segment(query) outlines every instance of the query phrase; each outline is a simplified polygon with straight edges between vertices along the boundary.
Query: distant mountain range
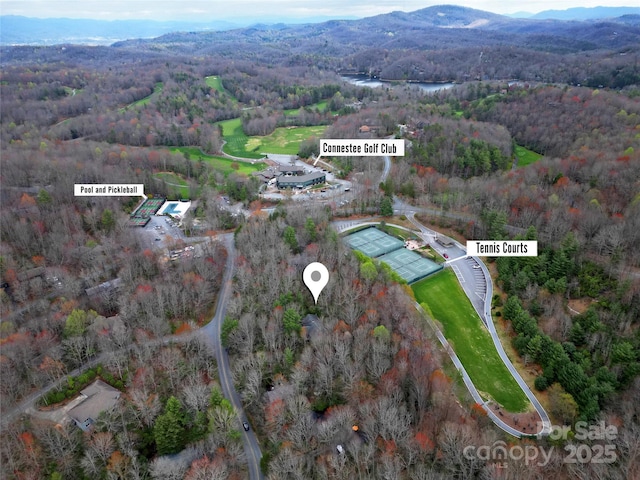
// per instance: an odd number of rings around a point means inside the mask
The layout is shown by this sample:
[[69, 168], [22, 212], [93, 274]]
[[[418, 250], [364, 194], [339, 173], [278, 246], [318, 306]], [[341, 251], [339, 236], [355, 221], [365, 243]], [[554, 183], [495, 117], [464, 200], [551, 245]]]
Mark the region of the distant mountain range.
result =
[[[54, 19], [35, 19], [12, 16], [1, 17], [1, 45], [50, 45], [57, 44], [112, 45], [123, 53], [129, 49], [139, 52], [174, 54], [218, 55], [251, 58], [266, 54], [274, 62], [295, 55], [309, 57], [343, 57], [372, 49], [391, 50], [441, 50], [449, 48], [486, 47], [506, 45], [561, 54], [591, 50], [635, 50], [640, 43], [640, 14], [626, 14], [620, 17], [582, 21], [528, 18], [513, 18], [475, 9], [451, 5], [438, 5], [411, 12], [394, 12], [356, 20], [332, 20], [319, 23], [299, 24], [258, 24], [241, 28], [225, 22], [199, 23], [136, 21], [113, 21]], [[615, 12], [640, 11], [638, 8], [614, 9], [586, 9], [603, 15]]]
[[[48, 18], [44, 19], [10, 15], [0, 16], [0, 45], [52, 45], [63, 44], [108, 45], [118, 41], [139, 38], [152, 38], [174, 32], [224, 31], [248, 26], [257, 23], [256, 19], [248, 17], [243, 19], [204, 21], [164, 21], [142, 20], [116, 20], [112, 21], [83, 19], [57, 18]], [[259, 19], [264, 23], [302, 23], [293, 19]], [[305, 20], [305, 23], [317, 23], [329, 20], [334, 17], [314, 17]]]
[[[364, 73], [389, 80], [444, 81], [473, 79], [512, 78], [612, 86], [617, 88], [638, 83], [637, 65], [640, 49], [640, 14], [626, 13], [620, 17], [588, 20], [565, 20], [510, 17], [459, 6], [441, 5], [410, 12], [394, 12], [356, 20], [336, 20], [305, 24], [260, 24], [214, 32], [215, 25], [200, 24], [198, 32], [191, 24], [182, 29], [151, 38], [137, 38], [115, 42], [108, 46], [66, 45], [57, 47], [11, 46], [1, 45], [0, 60], [1, 65], [66, 61], [74, 61], [100, 64], [177, 56], [192, 56], [217, 58], [223, 61], [248, 61], [265, 65], [316, 66], [346, 74]], [[109, 22], [112, 38], [125, 34], [127, 38], [153, 35], [150, 31], [137, 30], [135, 22]], [[98, 35], [98, 30], [74, 30], [68, 23], [68, 29], [76, 36]], [[52, 30], [46, 34], [47, 43], [58, 43]], [[3, 44], [11, 32], [2, 24]], [[164, 24], [162, 28], [171, 29], [184, 24]]]
[[[319, 24], [331, 19], [327, 17], [308, 18], [304, 21], [287, 19], [274, 20], [264, 19], [258, 24], [249, 18], [231, 21], [219, 20], [207, 22], [201, 21], [175, 21], [121, 20], [113, 21], [59, 18], [51, 18], [43, 19], [9, 15], [0, 17], [0, 45], [49, 45], [64, 44], [109, 45], [116, 42], [131, 39], [149, 39], [176, 32], [197, 32], [226, 31], [239, 28], [276, 29], [286, 28], [287, 24]], [[573, 8], [565, 10], [547, 10], [534, 15], [522, 12], [513, 15], [503, 16], [472, 9], [447, 5], [442, 5], [411, 12], [395, 12], [371, 18], [387, 22], [391, 28], [403, 22], [411, 29], [416, 26], [413, 22], [417, 20], [420, 25], [425, 26], [447, 28], [489, 28], [497, 30], [507, 26], [509, 18], [536, 20], [550, 19], [567, 21], [574, 20], [585, 20], [608, 19], [631, 15], [640, 15], [640, 7], [611, 7]]]
[[222, 31], [240, 27], [241, 25], [220, 21], [205, 23], [175, 21], [125, 20], [110, 21], [83, 19], [55, 18], [42, 19], [19, 16], [0, 16], [0, 45], [44, 45], [67, 44], [108, 45], [120, 40], [157, 37], [167, 33], [179, 31]]
[[450, 5], [441, 5], [410, 12], [394, 12], [356, 20], [334, 20], [317, 24], [297, 25], [260, 25], [218, 33], [172, 33], [150, 40], [134, 40], [114, 43], [119, 48], [134, 47], [139, 50], [157, 51], [160, 46], [164, 52], [234, 55], [241, 55], [243, 51], [255, 55], [267, 49], [272, 56], [304, 55], [341, 56], [372, 48], [391, 50], [415, 49], [420, 50], [439, 50], [447, 48], [507, 45], [558, 53], [605, 49], [617, 49], [640, 44], [640, 15], [625, 15], [614, 19], [581, 21], [546, 20], [514, 18], [474, 9]]
[[572, 8], [564, 10], [546, 10], [533, 15], [528, 16], [527, 18], [536, 19], [575, 20], [587, 20], [606, 19], [619, 17], [627, 15], [640, 15], [640, 7], [607, 7], [599, 6], [590, 8], [580, 7]]

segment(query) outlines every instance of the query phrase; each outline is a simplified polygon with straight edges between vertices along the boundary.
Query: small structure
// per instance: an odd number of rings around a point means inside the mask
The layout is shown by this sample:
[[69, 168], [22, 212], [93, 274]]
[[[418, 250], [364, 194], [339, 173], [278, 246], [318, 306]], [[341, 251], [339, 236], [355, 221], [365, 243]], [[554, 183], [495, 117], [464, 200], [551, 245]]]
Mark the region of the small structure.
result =
[[444, 247], [448, 248], [453, 246], [454, 244], [452, 240], [450, 238], [442, 236], [439, 235], [436, 239], [437, 243], [438, 243]]
[[68, 411], [69, 417], [73, 420], [76, 425], [84, 431], [88, 431], [93, 423], [95, 422], [101, 413], [111, 410], [116, 406], [119, 400], [121, 392], [102, 381], [98, 379], [86, 388], [82, 390], [79, 397], [80, 401], [76, 406]]

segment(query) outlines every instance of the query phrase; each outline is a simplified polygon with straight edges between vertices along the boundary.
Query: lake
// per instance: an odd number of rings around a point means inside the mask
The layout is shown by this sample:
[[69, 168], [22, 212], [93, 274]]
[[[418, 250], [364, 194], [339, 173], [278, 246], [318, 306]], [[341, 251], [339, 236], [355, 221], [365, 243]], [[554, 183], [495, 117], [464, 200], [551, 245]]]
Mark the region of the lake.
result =
[[340, 77], [344, 80], [352, 84], [360, 86], [365, 86], [375, 88], [386, 86], [394, 87], [399, 86], [409, 85], [417, 87], [424, 91], [430, 93], [451, 88], [456, 84], [452, 83], [437, 83], [415, 82], [392, 82], [373, 79], [366, 75], [348, 75]]

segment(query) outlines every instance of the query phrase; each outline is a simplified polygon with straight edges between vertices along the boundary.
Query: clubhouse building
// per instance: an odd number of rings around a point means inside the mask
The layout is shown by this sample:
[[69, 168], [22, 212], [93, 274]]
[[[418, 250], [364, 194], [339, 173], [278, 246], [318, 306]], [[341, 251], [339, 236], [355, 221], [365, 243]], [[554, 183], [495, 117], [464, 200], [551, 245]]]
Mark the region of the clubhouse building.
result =
[[314, 185], [326, 183], [326, 174], [323, 172], [313, 172], [308, 174], [286, 175], [286, 174], [278, 176], [276, 180], [277, 187], [280, 189], [292, 188], [296, 188], [300, 189], [309, 187]]

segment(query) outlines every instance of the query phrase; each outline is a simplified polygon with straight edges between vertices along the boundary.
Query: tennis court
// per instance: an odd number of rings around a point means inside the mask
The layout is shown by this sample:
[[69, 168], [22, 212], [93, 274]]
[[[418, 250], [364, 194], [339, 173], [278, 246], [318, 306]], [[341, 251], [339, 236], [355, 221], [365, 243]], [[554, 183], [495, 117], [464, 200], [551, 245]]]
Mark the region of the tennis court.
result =
[[148, 218], [155, 214], [163, 204], [166, 200], [163, 198], [148, 198], [135, 212], [132, 216], [134, 218]]
[[132, 218], [134, 217], [130, 218], [129, 223], [130, 226], [143, 227], [151, 220], [149, 217], [145, 218]]
[[386, 234], [374, 227], [373, 227], [353, 233], [347, 236], [345, 240], [350, 247], [357, 250], [370, 257], [375, 258], [403, 247], [405, 242]]
[[423, 257], [417, 253], [403, 248], [401, 248], [386, 254], [378, 258], [378, 260], [385, 262], [405, 280], [410, 284], [428, 276], [442, 269], [443, 267], [434, 262]]
[[151, 216], [155, 214], [165, 201], [165, 198], [148, 198], [131, 214], [129, 224], [131, 226], [144, 227], [149, 221]]
[[367, 256], [385, 262], [409, 284], [424, 278], [442, 269], [443, 267], [417, 253], [404, 248], [404, 242], [373, 227], [371, 227], [346, 236], [345, 240], [348, 246], [363, 253]]

